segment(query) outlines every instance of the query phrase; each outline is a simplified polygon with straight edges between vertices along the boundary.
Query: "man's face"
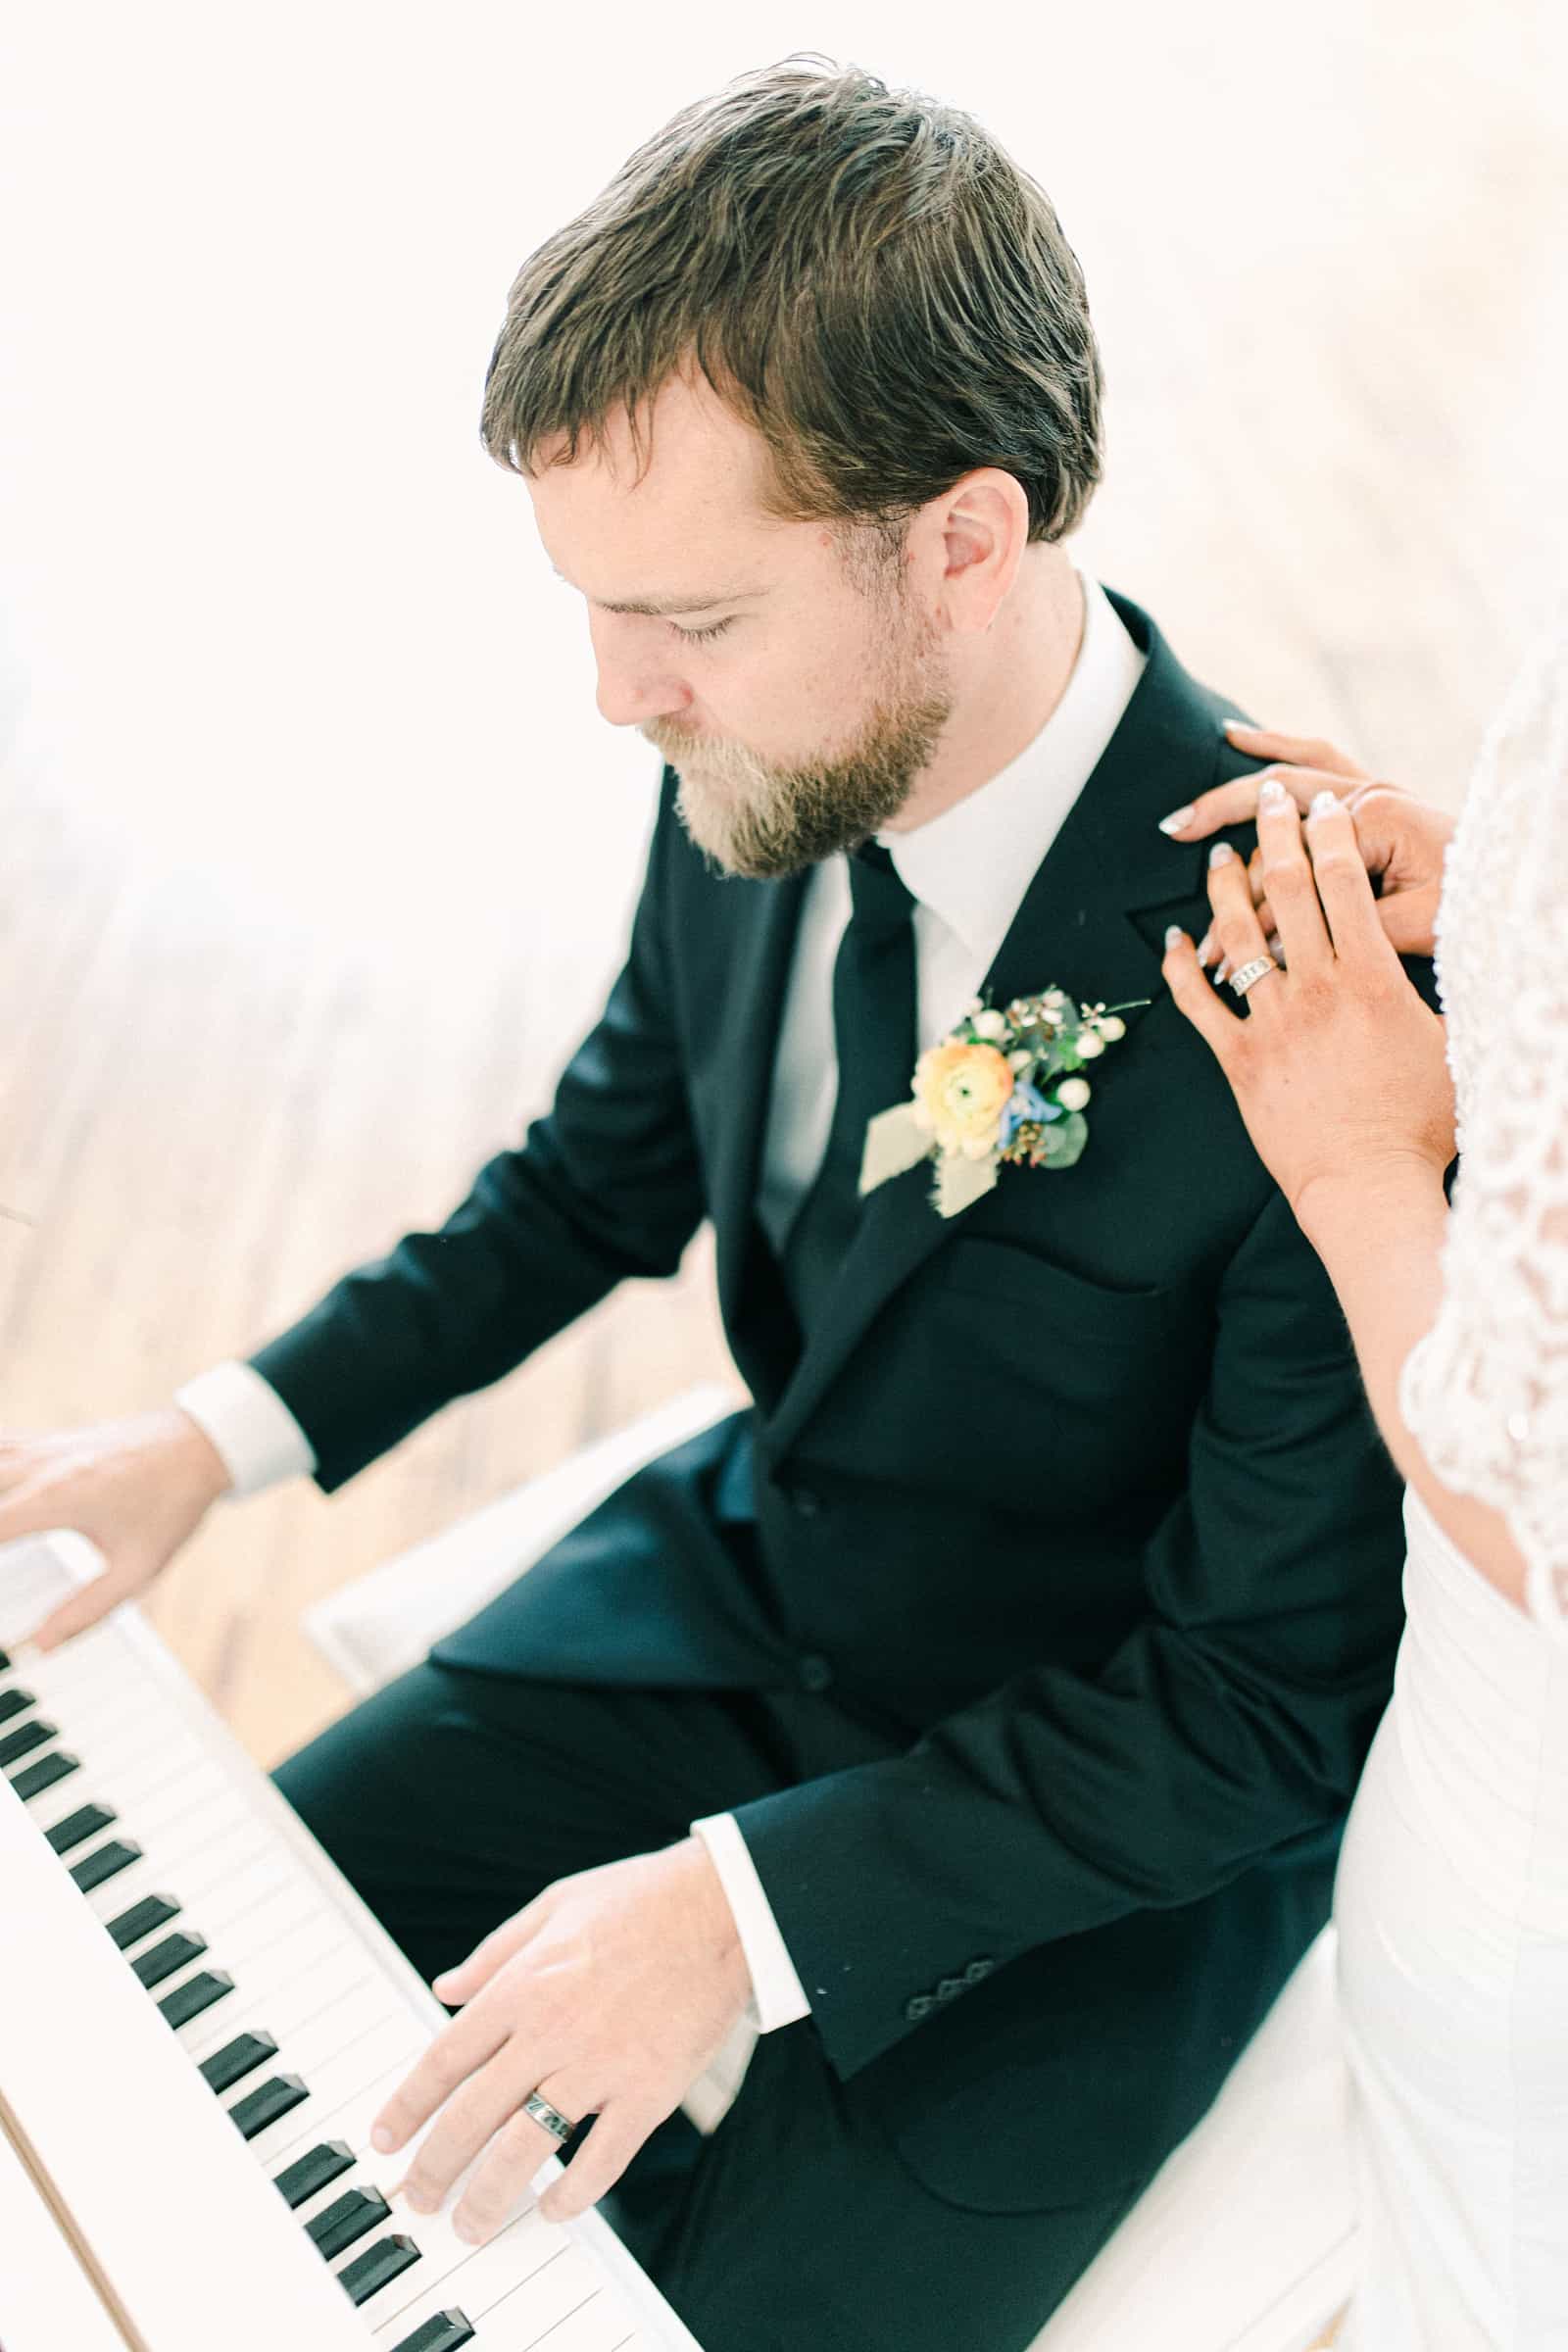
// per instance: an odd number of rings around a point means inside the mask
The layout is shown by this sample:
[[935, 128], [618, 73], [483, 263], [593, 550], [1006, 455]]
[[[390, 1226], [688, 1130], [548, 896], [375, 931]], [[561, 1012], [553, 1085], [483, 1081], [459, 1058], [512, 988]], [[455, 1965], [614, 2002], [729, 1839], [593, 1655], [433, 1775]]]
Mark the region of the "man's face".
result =
[[[540, 453], [529, 485], [541, 538], [556, 569], [588, 599], [602, 714], [613, 724], [633, 724], [680, 774], [679, 811], [694, 841], [727, 870], [762, 879], [787, 874], [866, 838], [895, 816], [934, 754], [955, 701], [939, 629], [908, 598], [896, 568], [864, 587], [849, 574], [825, 525], [773, 521], [760, 514], [757, 493], [766, 446], [703, 381], [674, 378], [661, 392], [652, 412], [652, 457], [640, 485], [625, 416], [615, 418], [607, 454], [583, 448], [574, 466], [548, 464], [564, 441]], [[616, 612], [612, 607], [656, 603], [659, 612]]]

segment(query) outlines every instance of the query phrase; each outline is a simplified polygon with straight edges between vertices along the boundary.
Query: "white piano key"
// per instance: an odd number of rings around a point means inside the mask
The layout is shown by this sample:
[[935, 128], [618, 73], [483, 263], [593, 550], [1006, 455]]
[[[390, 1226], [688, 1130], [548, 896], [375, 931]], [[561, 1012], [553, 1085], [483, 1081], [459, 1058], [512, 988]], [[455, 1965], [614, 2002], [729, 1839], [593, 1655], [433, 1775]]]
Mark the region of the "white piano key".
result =
[[270, 2032], [281, 2044], [311, 2016], [351, 1991], [357, 1985], [373, 1986], [373, 1975], [365, 1969], [363, 1956], [346, 1945], [332, 1954], [331, 1960], [307, 1979], [280, 1978], [269, 1984], [256, 1975], [205, 2013], [176, 2030], [176, 2038], [197, 2064], [245, 2024]]
[[[548, 2254], [520, 2279], [507, 2279], [503, 2268], [481, 2269], [485, 2249], [469, 2250], [467, 2263], [447, 2275], [439, 2291], [451, 2302], [460, 2303], [473, 2320], [481, 2346], [487, 2330], [508, 2325], [510, 2338], [521, 2347], [571, 2342], [570, 2322], [605, 2297], [605, 2278], [584, 2247], [569, 2240], [558, 2251]], [[409, 2299], [398, 2316], [405, 2326], [417, 2324]], [[416, 2274], [412, 2269], [405, 2281], [395, 2282], [387, 2299], [404, 2283], [412, 2283]], [[372, 2314], [383, 2297], [367, 2307]]]
[[63, 1736], [74, 1725], [81, 1733], [83, 1746], [91, 1745], [95, 1758], [112, 1764], [135, 1741], [150, 1747], [156, 1731], [137, 1704], [135, 1694], [122, 1695], [101, 1716], [95, 1713], [92, 1701], [48, 1689], [43, 1677], [35, 1677], [27, 1684], [38, 1703], [28, 1712], [57, 1726]]
[[174, 1856], [181, 1850], [193, 1851], [220, 1834], [242, 1835], [251, 1818], [240, 1795], [213, 1774], [199, 1786], [175, 1789], [146, 1803], [122, 1794], [119, 1800], [126, 1832], [149, 1851], [158, 1846], [170, 1854], [172, 1868]]
[[[74, 1775], [71, 1782], [59, 1784], [28, 1806], [29, 1816], [43, 1835], [82, 1802], [95, 1801], [113, 1805], [118, 1818], [106, 1836], [135, 1842], [144, 1855], [159, 1852], [168, 1871], [176, 1871], [184, 1855], [194, 1856], [224, 1838], [236, 1849], [251, 1826], [242, 1802], [233, 1792], [206, 1793], [188, 1813], [175, 1813], [164, 1822], [149, 1820], [133, 1803], [128, 1805], [109, 1788], [83, 1783], [83, 1775]], [[68, 1858], [72, 1864], [85, 1857], [87, 1847]]]
[[268, 1927], [267, 1922], [251, 1922], [246, 1932], [239, 1932], [224, 1941], [221, 1954], [215, 1947], [209, 1957], [215, 1964], [226, 1966], [239, 1984], [241, 1977], [253, 2001], [290, 1985], [310, 1984], [318, 1970], [324, 1970], [341, 1956], [353, 1957], [339, 1925], [315, 1908], [306, 1907], [299, 1915]]
[[531, 2318], [533, 2282], [542, 2280], [568, 2256], [581, 2252], [565, 2230], [546, 2223], [531, 2202], [510, 2219], [485, 2246], [474, 2248], [457, 2237], [450, 2225], [457, 2192], [439, 2216], [411, 2215], [401, 2201], [394, 2203], [388, 2229], [408, 2234], [421, 2247], [421, 2262], [366, 2307], [378, 2336], [388, 2335], [394, 2343], [437, 2310], [459, 2303], [477, 2325], [482, 2313], [500, 2303], [513, 2287], [527, 2286]]
[[[354, 2032], [362, 2015], [389, 2012], [393, 2005], [386, 1987], [365, 1964], [365, 1954], [345, 1951], [345, 1968], [308, 1986], [290, 1986], [274, 1993], [269, 2011], [277, 2022], [271, 2026], [255, 2008], [244, 1988], [239, 1988], [236, 2014], [244, 2012], [242, 2024], [234, 2030], [267, 2031], [283, 2046], [298, 2047], [302, 2035], [346, 2038]], [[196, 2062], [211, 2053], [197, 2049], [188, 2034], [180, 2036]]]
[[272, 2177], [318, 2140], [343, 2139], [362, 2160], [376, 2164], [396, 2181], [407, 2168], [406, 2161], [396, 2170], [398, 2160], [374, 2156], [369, 2146], [369, 2128], [390, 2094], [411, 2069], [401, 2058], [364, 2081], [334, 2106], [318, 2110], [311, 2128], [300, 2127], [296, 2140], [277, 2149], [267, 2168]]
[[646, 2348], [647, 2340], [640, 2331], [628, 2326], [624, 2309], [612, 2296], [603, 2295], [573, 2319], [569, 2352], [638, 2352], [639, 2347]]
[[[184, 1915], [216, 1899], [221, 1900], [227, 1888], [249, 1886], [252, 1874], [278, 1859], [263, 1836], [254, 1830], [237, 1845], [219, 1840], [209, 1847], [171, 1858], [163, 1847], [148, 1853], [84, 1897], [94, 1915], [106, 1923], [148, 1893], [162, 1893], [180, 1903]], [[176, 1870], [179, 1884], [172, 1883]]]
[[287, 2160], [286, 2150], [310, 2139], [341, 2136], [331, 2121], [371, 2083], [383, 2080], [389, 2070], [412, 2069], [424, 2045], [410, 2018], [393, 2016], [373, 2021], [366, 2033], [352, 2037], [336, 2052], [314, 2063], [309, 2070], [300, 2049], [280, 2043], [278, 2057], [269, 2063], [268, 2073], [288, 2072], [299, 2074], [311, 2095], [287, 2116], [256, 2137], [251, 2146], [259, 2161], [275, 2173]]
[[187, 1897], [174, 1887], [159, 1888], [181, 1906], [176, 1924], [207, 1936], [211, 1944], [233, 1948], [240, 1934], [248, 1934], [251, 1920], [268, 1916], [272, 1906], [294, 1901], [297, 1881], [275, 1855], [270, 1857], [263, 1848], [257, 1860], [246, 1859], [239, 1874], [224, 1873], [204, 1889]]
[[309, 1936], [311, 1949], [324, 1941], [343, 1943], [342, 1929], [297, 1881], [282, 1876], [258, 1899], [251, 1899], [251, 1890], [241, 1885], [215, 1891], [197, 1904], [183, 1904], [178, 1925], [205, 1937], [213, 1956], [239, 1978], [271, 1963], [273, 1954], [283, 1954], [281, 1965], [296, 1974], [296, 1963], [287, 1956], [305, 1947], [298, 1939]]
[[[206, 2055], [208, 2036], [216, 2031], [220, 2040], [229, 2038], [228, 2022], [241, 1998], [241, 1979], [225, 1962], [224, 1954], [209, 1947], [151, 1988], [148, 1996], [161, 2004], [182, 1990], [194, 1979], [210, 1972], [233, 1978], [233, 1987], [220, 1993], [209, 2005], [173, 2029], [187, 2051], [197, 2060]], [[303, 1989], [319, 1982], [317, 1973], [332, 1960], [351, 1967], [355, 1956], [340, 1940], [335, 1946], [310, 1946], [309, 1955], [316, 1965], [294, 1968], [275, 1956], [255, 1958], [244, 1972], [248, 2007], [273, 2000], [281, 2011], [291, 1997], [311, 1997]], [[318, 1936], [332, 1934], [331, 1927], [314, 1923]], [[177, 1933], [184, 1923], [171, 1923], [168, 1933]]]
[[269, 2033], [279, 2045], [275, 2065], [300, 2074], [314, 2086], [325, 2081], [324, 2068], [337, 2057], [361, 2048], [369, 2034], [396, 2028], [405, 2034], [401, 2047], [422, 2048], [425, 2040], [408, 2011], [388, 2001], [379, 1984], [361, 1980], [359, 1997], [352, 1990], [320, 2009], [297, 2027], [280, 2034], [259, 2019], [234, 2029], [224, 2039], [234, 2039], [234, 2033], [249, 2031]]

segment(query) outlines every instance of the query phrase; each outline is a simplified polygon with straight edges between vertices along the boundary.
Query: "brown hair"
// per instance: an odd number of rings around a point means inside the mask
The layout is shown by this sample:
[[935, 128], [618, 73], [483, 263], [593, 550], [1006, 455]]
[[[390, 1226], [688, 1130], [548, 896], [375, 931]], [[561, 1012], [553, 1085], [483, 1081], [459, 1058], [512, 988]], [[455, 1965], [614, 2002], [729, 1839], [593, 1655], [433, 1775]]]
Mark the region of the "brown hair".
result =
[[725, 403], [763, 437], [772, 461], [762, 511], [773, 519], [827, 521], [847, 554], [869, 532], [884, 559], [898, 552], [909, 514], [976, 466], [994, 466], [1014, 474], [1028, 495], [1030, 540], [1058, 540], [1077, 524], [1100, 474], [1101, 369], [1080, 269], [1045, 193], [971, 116], [810, 52], [799, 52], [685, 108], [629, 158], [598, 198], [527, 259], [514, 281], [485, 382], [480, 435], [496, 462], [524, 474], [545, 440], [569, 436], [561, 462], [575, 462], [583, 433], [602, 450], [607, 416], [624, 407], [640, 463], [639, 408], [694, 361]]

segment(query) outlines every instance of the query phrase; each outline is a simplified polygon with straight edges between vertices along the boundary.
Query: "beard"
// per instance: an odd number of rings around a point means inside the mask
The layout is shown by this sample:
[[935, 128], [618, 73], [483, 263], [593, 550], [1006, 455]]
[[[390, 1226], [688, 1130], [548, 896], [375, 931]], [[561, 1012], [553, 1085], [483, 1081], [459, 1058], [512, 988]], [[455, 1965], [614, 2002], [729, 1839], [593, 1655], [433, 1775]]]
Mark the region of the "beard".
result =
[[677, 811], [691, 839], [722, 871], [752, 879], [780, 879], [863, 842], [895, 817], [934, 756], [956, 699], [937, 657], [936, 630], [906, 626], [886, 679], [848, 750], [796, 766], [772, 762], [737, 744], [698, 745], [687, 753], [664, 722], [642, 730], [678, 771]]

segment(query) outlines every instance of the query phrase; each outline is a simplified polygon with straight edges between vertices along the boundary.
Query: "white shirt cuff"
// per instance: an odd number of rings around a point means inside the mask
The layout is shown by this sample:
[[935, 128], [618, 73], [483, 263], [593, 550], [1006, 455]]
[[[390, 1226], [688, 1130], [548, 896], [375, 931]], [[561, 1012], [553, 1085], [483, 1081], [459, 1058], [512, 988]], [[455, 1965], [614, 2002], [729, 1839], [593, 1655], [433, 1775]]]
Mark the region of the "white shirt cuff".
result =
[[749, 2010], [750, 2021], [759, 2033], [768, 2033], [808, 2015], [811, 2008], [779, 1930], [749, 1850], [733, 1815], [726, 1813], [692, 1822], [690, 1831], [701, 1839], [716, 1869], [732, 1911], [755, 1992]]
[[226, 1360], [196, 1376], [174, 1393], [174, 1402], [205, 1432], [228, 1469], [233, 1483], [226, 1499], [242, 1498], [287, 1478], [311, 1473], [316, 1467], [315, 1452], [298, 1422], [270, 1384], [252, 1366], [237, 1360]]

